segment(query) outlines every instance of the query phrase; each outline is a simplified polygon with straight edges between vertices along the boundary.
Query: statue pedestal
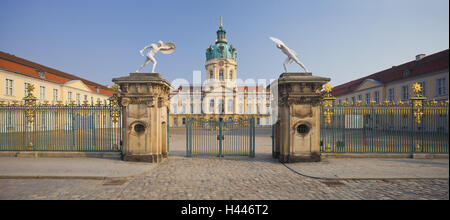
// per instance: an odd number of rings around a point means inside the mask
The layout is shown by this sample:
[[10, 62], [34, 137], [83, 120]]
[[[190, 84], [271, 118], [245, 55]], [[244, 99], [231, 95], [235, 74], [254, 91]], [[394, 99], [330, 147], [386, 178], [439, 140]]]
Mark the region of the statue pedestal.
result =
[[273, 85], [277, 87], [278, 91], [278, 116], [274, 134], [275, 144], [274, 157], [279, 159], [282, 163], [303, 162], [313, 162], [320, 161], [320, 116], [322, 96], [321, 93], [322, 86], [331, 80], [327, 78], [313, 76], [311, 73], [283, 73]]
[[162, 79], [160, 74], [154, 73], [131, 73], [126, 77], [114, 78], [112, 81], [120, 86], [122, 93], [122, 106], [124, 106], [123, 115], [123, 160], [127, 161], [146, 162], [159, 162], [168, 157], [168, 135], [167, 131], [168, 121], [169, 97], [171, 85], [166, 80]]

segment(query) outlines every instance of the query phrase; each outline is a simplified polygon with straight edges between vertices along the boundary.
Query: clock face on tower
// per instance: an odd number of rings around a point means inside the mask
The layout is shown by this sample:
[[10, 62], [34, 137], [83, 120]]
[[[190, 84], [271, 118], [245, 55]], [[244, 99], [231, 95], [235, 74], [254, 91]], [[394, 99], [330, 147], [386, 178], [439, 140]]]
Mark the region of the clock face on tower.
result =
[[219, 64], [219, 66], [222, 66], [220, 67], [224, 66], [224, 62], [222, 61], [220, 61]]

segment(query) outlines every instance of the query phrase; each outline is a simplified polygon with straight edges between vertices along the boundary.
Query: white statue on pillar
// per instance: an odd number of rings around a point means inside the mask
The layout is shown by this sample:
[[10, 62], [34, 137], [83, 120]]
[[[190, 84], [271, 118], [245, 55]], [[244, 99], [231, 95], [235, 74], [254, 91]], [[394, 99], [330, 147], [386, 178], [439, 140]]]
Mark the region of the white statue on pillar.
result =
[[145, 63], [140, 66], [136, 72], [137, 73], [139, 73], [147, 64], [151, 62], [153, 63], [152, 72], [153, 73], [155, 73], [155, 68], [157, 63], [154, 57], [157, 53], [159, 51], [160, 51], [164, 54], [169, 54], [173, 53], [176, 49], [176, 47], [174, 43], [168, 42], [165, 43], [159, 40], [157, 44], [151, 44], [143, 48], [140, 52], [141, 55], [144, 56], [144, 51], [148, 49], [149, 49], [149, 52], [147, 53]]
[[300, 62], [298, 58], [298, 54], [293, 50], [289, 48], [280, 40], [276, 38], [272, 37], [269, 38], [276, 43], [278, 48], [285, 54], [288, 56], [288, 57], [284, 63], [283, 65], [286, 73], [287, 71], [288, 73], [287, 69], [286, 64], [293, 63], [291, 62], [296, 62], [302, 68], [306, 71], [304, 72], [308, 72], [307, 68]]

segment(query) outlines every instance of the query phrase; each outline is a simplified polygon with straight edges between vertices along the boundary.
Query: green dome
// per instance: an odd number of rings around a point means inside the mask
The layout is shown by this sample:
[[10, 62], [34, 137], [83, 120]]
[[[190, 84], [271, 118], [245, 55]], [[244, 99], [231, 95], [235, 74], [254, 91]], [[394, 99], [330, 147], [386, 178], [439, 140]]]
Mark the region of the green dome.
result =
[[226, 31], [224, 30], [222, 26], [220, 26], [218, 31], [217, 32], [217, 39], [215, 45], [211, 45], [206, 51], [206, 57], [207, 61], [212, 59], [223, 58], [227, 58], [236, 60], [237, 50], [232, 46], [234, 45], [228, 45], [225, 35], [226, 35]]

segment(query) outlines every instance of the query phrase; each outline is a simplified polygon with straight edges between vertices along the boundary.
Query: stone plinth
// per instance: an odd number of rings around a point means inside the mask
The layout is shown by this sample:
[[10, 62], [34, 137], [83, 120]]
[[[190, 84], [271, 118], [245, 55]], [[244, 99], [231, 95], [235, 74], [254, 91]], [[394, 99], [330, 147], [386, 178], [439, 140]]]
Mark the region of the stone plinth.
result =
[[122, 94], [121, 102], [124, 107], [123, 120], [123, 160], [127, 161], [150, 162], [159, 162], [168, 157], [168, 136], [167, 129], [168, 123], [169, 95], [171, 86], [166, 80], [162, 79], [160, 74], [154, 73], [130, 73], [128, 77], [114, 78], [112, 81], [120, 86]]
[[310, 73], [282, 73], [279, 78], [272, 86], [276, 86], [278, 97], [278, 116], [275, 128], [275, 148], [273, 156], [281, 161], [285, 163], [300, 162], [313, 162], [320, 161], [320, 109], [322, 98], [321, 91], [324, 84], [331, 80], [328, 78], [318, 77], [314, 76]]

